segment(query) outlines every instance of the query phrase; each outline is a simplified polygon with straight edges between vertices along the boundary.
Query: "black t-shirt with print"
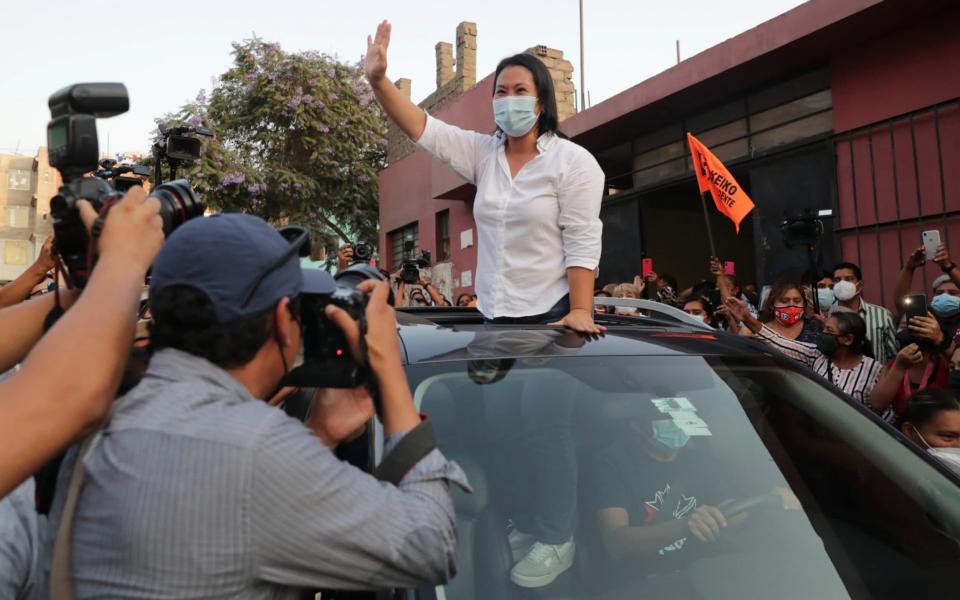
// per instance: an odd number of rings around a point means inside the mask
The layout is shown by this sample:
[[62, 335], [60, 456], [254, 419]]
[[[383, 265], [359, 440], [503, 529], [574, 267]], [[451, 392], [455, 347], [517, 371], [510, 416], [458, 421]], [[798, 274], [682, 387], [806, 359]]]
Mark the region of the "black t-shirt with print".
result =
[[[694, 439], [671, 462], [661, 462], [654, 459], [637, 443], [619, 443], [598, 452], [585, 478], [589, 486], [590, 510], [596, 524], [597, 511], [607, 508], [623, 508], [628, 512], [630, 527], [659, 525], [677, 519], [688, 517], [700, 506], [715, 506], [733, 497], [727, 490], [718, 464], [711, 460], [711, 453]], [[638, 565], [638, 560], [605, 561], [612, 570], [610, 576], [620, 575], [631, 578], [674, 570], [702, 554], [703, 545], [693, 536], [685, 536], [669, 543]]]

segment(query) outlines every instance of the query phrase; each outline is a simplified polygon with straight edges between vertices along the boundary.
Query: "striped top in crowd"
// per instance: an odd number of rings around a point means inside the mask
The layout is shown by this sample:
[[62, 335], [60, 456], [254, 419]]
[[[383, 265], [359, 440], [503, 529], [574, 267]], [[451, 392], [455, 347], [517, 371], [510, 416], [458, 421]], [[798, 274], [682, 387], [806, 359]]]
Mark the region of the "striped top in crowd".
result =
[[[820, 376], [828, 380], [841, 390], [872, 410], [870, 403], [870, 395], [879, 380], [884, 364], [865, 355], [856, 367], [849, 369], [843, 369], [832, 364], [829, 358], [817, 349], [815, 345], [794, 340], [781, 335], [764, 325], [757, 337], [787, 356], [809, 366]], [[893, 418], [893, 411], [889, 408], [879, 415], [890, 422]]]

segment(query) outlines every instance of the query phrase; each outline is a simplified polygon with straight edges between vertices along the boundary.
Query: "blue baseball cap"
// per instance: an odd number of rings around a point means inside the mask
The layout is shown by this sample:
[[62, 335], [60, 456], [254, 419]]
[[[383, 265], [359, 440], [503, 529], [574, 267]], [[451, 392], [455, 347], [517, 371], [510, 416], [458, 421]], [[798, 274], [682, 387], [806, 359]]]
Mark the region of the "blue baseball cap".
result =
[[293, 245], [263, 219], [247, 214], [229, 213], [190, 220], [174, 231], [163, 245], [153, 265], [150, 286], [151, 296], [170, 286], [180, 285], [192, 287], [204, 293], [212, 301], [218, 323], [226, 323], [265, 312], [284, 297], [293, 298], [302, 293], [329, 294], [335, 289], [334, 278], [325, 271], [309, 268], [301, 269], [297, 250], [306, 239], [305, 235]]

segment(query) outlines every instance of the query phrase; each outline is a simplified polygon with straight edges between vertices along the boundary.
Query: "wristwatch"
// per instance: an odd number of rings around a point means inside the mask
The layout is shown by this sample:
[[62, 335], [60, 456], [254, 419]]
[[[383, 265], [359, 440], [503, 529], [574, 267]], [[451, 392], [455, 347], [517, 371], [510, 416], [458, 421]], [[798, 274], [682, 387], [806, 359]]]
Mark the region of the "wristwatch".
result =
[[951, 262], [946, 266], [942, 266], [941, 269], [944, 273], [948, 273], [952, 271], [952, 270], [957, 267], [955, 263]]

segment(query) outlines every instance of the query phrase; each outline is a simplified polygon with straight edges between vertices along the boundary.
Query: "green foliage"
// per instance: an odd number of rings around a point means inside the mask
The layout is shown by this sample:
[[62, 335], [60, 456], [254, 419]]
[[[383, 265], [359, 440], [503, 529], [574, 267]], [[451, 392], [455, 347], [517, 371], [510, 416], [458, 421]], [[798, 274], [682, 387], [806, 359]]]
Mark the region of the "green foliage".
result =
[[206, 142], [202, 160], [184, 171], [198, 193], [215, 209], [241, 211], [257, 215], [275, 224], [300, 224], [311, 229], [314, 248], [322, 246], [332, 253], [343, 240], [371, 242], [376, 248], [378, 204], [377, 174], [385, 165], [386, 129], [384, 116], [363, 76], [362, 64], [348, 64], [315, 52], [286, 53], [276, 44], [256, 38], [233, 44], [234, 65], [223, 73], [208, 96], [202, 89], [195, 101], [182, 107], [179, 112], [157, 120], [171, 125], [201, 125], [213, 129], [217, 137]]

